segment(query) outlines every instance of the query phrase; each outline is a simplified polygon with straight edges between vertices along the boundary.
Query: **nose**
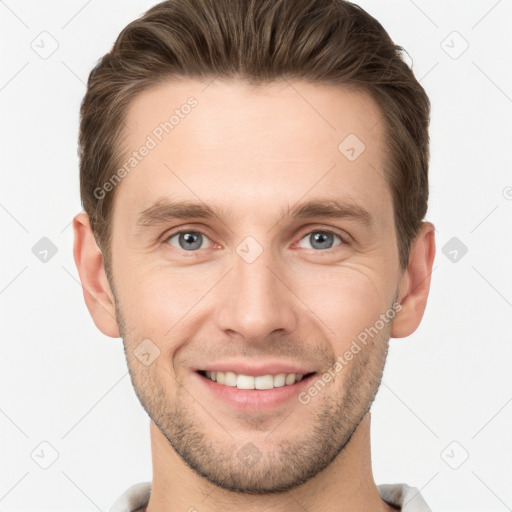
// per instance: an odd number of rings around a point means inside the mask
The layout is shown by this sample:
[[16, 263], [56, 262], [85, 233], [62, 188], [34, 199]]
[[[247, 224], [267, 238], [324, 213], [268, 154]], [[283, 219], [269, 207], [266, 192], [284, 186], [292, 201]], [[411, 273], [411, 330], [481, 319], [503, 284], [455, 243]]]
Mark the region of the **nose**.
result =
[[270, 335], [276, 332], [283, 334], [289, 334], [295, 330], [298, 318], [297, 301], [286, 278], [284, 266], [276, 264], [270, 250], [266, 250], [254, 261], [250, 263], [235, 253], [233, 258], [234, 262], [233, 268], [224, 281], [217, 297], [217, 327], [228, 334], [236, 333], [247, 341], [255, 343], [265, 340]]

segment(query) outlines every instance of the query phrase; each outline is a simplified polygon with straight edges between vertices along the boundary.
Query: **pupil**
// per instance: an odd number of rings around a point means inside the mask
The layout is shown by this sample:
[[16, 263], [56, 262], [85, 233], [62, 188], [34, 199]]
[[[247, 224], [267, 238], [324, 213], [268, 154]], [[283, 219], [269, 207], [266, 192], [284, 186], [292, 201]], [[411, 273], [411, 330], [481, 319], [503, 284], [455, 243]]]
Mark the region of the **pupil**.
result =
[[[181, 233], [180, 236], [180, 245], [185, 249], [195, 249], [200, 248], [201, 244], [201, 239], [199, 234], [187, 233]], [[185, 242], [183, 245], [181, 242]]]
[[[313, 236], [313, 241], [312, 245], [314, 248], [321, 249], [329, 249], [332, 242], [332, 235], [328, 233], [322, 232], [318, 232], [311, 236]], [[314, 245], [317, 244], [317, 246]]]

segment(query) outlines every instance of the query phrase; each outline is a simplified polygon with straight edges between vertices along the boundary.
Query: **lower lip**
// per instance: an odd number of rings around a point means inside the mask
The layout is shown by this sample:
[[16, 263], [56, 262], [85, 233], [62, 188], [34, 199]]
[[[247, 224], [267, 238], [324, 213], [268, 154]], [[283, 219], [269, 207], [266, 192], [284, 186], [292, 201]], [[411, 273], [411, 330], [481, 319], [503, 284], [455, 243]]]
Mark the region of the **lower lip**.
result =
[[240, 410], [247, 411], [252, 411], [256, 410], [261, 411], [277, 407], [284, 404], [292, 399], [297, 397], [300, 392], [309, 385], [310, 381], [314, 376], [314, 372], [301, 380], [291, 385], [286, 385], [281, 387], [264, 390], [255, 389], [251, 390], [238, 389], [237, 387], [223, 385], [211, 380], [197, 372], [194, 372], [200, 381], [211, 393]]

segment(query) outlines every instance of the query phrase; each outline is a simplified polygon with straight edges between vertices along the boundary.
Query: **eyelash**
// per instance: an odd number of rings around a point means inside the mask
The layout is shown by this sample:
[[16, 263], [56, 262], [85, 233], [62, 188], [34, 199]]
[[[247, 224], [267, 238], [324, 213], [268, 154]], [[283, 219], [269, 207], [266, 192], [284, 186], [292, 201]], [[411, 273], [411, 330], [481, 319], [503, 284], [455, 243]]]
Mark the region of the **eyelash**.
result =
[[[308, 235], [319, 232], [329, 234], [336, 236], [341, 240], [341, 244], [329, 249], [322, 250], [310, 249], [305, 249], [308, 251], [312, 251], [318, 254], [326, 253], [330, 254], [337, 249], [349, 245], [348, 236], [342, 234], [331, 229], [315, 228], [302, 234], [298, 241], [303, 240]], [[211, 243], [211, 241], [207, 234], [197, 229], [181, 228], [166, 234], [163, 238], [163, 242], [168, 244], [168, 240], [181, 233], [198, 233], [205, 236]], [[192, 256], [197, 254], [202, 250], [200, 249], [193, 251], [187, 251], [171, 246], [172, 248]]]

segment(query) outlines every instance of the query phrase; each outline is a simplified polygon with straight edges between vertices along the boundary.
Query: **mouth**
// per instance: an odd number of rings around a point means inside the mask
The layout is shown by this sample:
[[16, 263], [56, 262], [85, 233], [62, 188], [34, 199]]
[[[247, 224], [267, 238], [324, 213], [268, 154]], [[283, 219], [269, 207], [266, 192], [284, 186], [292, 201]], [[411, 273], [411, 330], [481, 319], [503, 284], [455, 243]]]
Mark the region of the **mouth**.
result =
[[199, 370], [198, 373], [211, 381], [216, 382], [220, 385], [231, 387], [236, 387], [237, 389], [252, 390], [266, 390], [294, 385], [299, 382], [304, 378], [308, 378], [316, 372], [311, 372], [306, 374], [292, 373], [285, 373], [258, 375], [256, 376], [240, 374], [230, 371], [211, 371]]
[[229, 406], [248, 413], [253, 412], [263, 412], [286, 404], [295, 398], [297, 400], [299, 393], [310, 385], [317, 372], [311, 372], [303, 374], [293, 373], [286, 373], [255, 375], [238, 374], [230, 371], [216, 371], [198, 370], [193, 373], [199, 379], [199, 383], [207, 393], [214, 398]]

